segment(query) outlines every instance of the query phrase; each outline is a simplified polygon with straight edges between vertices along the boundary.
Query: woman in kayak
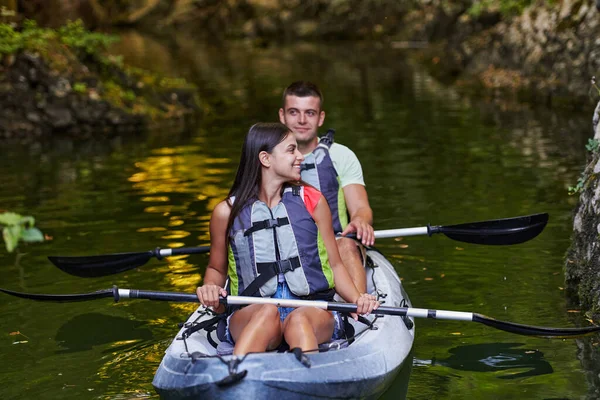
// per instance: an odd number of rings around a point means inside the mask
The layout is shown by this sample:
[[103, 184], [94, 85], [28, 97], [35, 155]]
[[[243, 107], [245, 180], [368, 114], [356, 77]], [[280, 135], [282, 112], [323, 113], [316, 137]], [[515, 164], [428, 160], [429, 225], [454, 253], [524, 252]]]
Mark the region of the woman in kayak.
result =
[[[359, 292], [345, 269], [338, 252], [333, 231], [331, 212], [325, 199], [316, 189], [300, 182], [300, 165], [304, 158], [298, 150], [294, 136], [285, 125], [278, 123], [258, 123], [251, 127], [244, 141], [240, 163], [235, 180], [227, 198], [215, 207], [210, 220], [211, 250], [203, 285], [196, 290], [201, 303], [220, 312], [226, 311], [218, 298], [228, 296], [224, 287], [227, 280], [230, 294], [282, 298], [331, 300], [336, 290], [344, 300], [357, 304], [358, 314], [368, 314], [380, 305], [374, 296]], [[300, 348], [304, 351], [314, 351], [323, 343], [340, 333], [340, 317], [334, 313], [314, 307], [284, 308], [273, 305], [255, 304], [238, 309], [229, 309], [225, 339], [234, 345], [234, 355], [277, 349], [284, 338], [290, 348]]]

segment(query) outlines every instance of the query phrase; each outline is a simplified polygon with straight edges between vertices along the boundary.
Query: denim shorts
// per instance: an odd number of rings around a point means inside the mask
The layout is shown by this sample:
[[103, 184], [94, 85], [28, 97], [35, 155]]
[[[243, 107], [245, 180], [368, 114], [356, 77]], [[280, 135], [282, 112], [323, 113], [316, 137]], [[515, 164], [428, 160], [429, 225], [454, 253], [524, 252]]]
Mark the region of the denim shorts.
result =
[[[288, 299], [301, 299], [301, 298], [293, 294], [285, 281], [281, 282], [278, 282], [276, 293], [271, 298]], [[334, 331], [331, 340], [336, 340], [344, 337], [344, 323], [341, 315], [338, 312], [334, 311], [330, 313], [334, 316]], [[280, 315], [280, 320], [282, 323], [285, 319], [295, 308], [289, 307], [277, 307]], [[231, 344], [235, 344], [229, 329], [230, 319], [235, 312], [227, 317], [225, 340]]]

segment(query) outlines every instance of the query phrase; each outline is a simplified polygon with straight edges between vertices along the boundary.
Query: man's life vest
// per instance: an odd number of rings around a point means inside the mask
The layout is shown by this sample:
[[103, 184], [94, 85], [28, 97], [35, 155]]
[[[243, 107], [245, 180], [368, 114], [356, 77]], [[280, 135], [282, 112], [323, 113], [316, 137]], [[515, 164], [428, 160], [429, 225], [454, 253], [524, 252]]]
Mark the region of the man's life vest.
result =
[[317, 188], [323, 195], [327, 201], [331, 210], [334, 233], [339, 233], [343, 231], [348, 223], [348, 214], [343, 191], [341, 187], [339, 177], [334, 167], [333, 162], [330, 156], [329, 150], [334, 141], [335, 130], [329, 129], [326, 135], [320, 138], [318, 146], [309, 154], [305, 156], [305, 158], [301, 165], [301, 179], [305, 182]]
[[314, 190], [313, 188], [301, 186], [285, 187], [280, 203], [271, 209], [264, 202], [257, 200], [246, 205], [234, 221], [230, 234], [228, 258], [229, 294], [253, 296], [259, 292], [260, 296], [267, 297], [273, 295], [277, 290], [278, 277], [282, 275], [292, 292], [298, 296], [306, 296], [332, 289], [334, 285], [333, 271], [330, 266], [324, 244], [316, 225], [304, 201], [304, 190]]

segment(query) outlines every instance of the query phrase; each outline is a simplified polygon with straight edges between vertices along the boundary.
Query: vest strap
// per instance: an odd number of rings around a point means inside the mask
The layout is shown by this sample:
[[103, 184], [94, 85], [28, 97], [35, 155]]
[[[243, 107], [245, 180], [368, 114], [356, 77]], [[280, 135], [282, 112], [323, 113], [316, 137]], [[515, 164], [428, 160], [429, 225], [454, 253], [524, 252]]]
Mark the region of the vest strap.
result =
[[259, 276], [246, 287], [240, 296], [253, 296], [267, 281], [281, 273], [285, 273], [289, 271], [292, 271], [301, 266], [299, 257], [294, 257], [289, 259], [266, 263], [257, 263], [257, 267]]
[[273, 228], [281, 226], [288, 225], [290, 220], [286, 217], [283, 218], [269, 219], [253, 223], [251, 228], [247, 229], [244, 233], [244, 236], [248, 236], [253, 233], [260, 230]]
[[320, 144], [324, 144], [329, 149], [334, 142], [335, 130], [333, 129], [329, 129], [326, 134], [322, 137], [320, 138], [319, 142]]
[[299, 257], [294, 257], [289, 259], [266, 263], [257, 263], [257, 267], [259, 274], [272, 274], [271, 277], [281, 273], [285, 274], [286, 272], [295, 270], [295, 269], [301, 267]]
[[310, 170], [315, 168], [315, 164], [313, 163], [302, 163], [301, 166], [301, 172], [303, 171]]

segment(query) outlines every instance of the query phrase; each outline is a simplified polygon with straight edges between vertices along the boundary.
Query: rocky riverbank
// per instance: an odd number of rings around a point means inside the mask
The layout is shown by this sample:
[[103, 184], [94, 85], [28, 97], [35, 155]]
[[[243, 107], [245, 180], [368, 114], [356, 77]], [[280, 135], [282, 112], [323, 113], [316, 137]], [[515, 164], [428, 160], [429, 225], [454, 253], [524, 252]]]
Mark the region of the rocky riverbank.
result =
[[11, 27], [4, 24], [0, 33], [4, 44], [0, 49], [0, 138], [28, 142], [55, 135], [83, 138], [98, 136], [112, 136], [126, 132], [137, 132], [173, 120], [180, 121], [197, 116], [200, 109], [196, 88], [183, 81], [156, 76], [140, 70], [126, 67], [117, 57], [106, 56], [100, 51], [106, 37], [86, 32], [81, 24], [73, 23], [61, 31], [40, 28], [31, 23], [21, 31], [11, 31]]

